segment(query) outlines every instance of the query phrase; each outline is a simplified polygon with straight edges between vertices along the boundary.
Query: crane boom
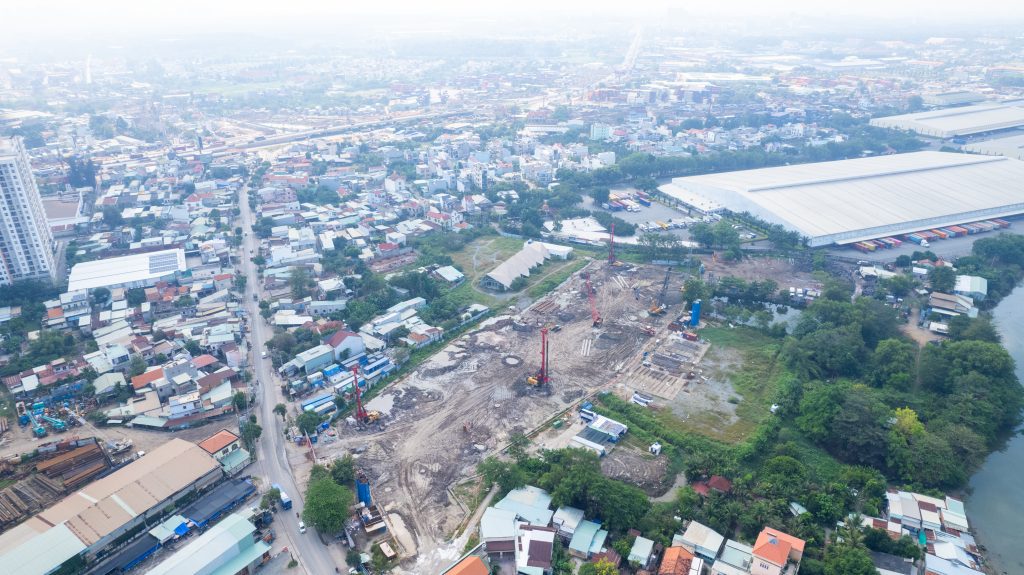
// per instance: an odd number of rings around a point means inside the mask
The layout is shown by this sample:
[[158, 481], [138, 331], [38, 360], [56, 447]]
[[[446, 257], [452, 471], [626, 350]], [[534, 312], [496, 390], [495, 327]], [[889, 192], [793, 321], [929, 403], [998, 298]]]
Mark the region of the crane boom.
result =
[[614, 264], [616, 260], [615, 255], [614, 235], [615, 225], [613, 221], [610, 225], [609, 240], [609, 253], [608, 260], [609, 264]]

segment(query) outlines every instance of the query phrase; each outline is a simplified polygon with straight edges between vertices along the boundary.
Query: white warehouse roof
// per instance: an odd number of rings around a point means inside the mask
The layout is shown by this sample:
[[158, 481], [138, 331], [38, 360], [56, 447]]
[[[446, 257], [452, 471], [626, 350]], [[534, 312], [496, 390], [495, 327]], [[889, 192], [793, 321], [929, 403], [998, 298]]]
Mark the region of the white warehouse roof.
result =
[[807, 237], [811, 246], [848, 243], [985, 219], [1003, 217], [1024, 213], [1024, 162], [1000, 157], [938, 152], [916, 152], [904, 154], [759, 169], [679, 178], [659, 188], [662, 193], [685, 203], [688, 196], [698, 195], [735, 212], [747, 211], [770, 222], [780, 224]]
[[158, 280], [186, 270], [186, 260], [183, 248], [174, 249], [116, 257], [80, 263], [73, 266], [69, 278], [68, 291], [89, 290], [101, 287], [147, 287]]
[[1003, 138], [974, 142], [963, 146], [964, 150], [969, 152], [988, 155], [999, 155], [1020, 160], [1024, 160], [1024, 134], [1020, 134]]
[[909, 130], [925, 136], [948, 138], [1016, 127], [1024, 125], [1024, 102], [1017, 101], [1010, 103], [983, 104], [877, 118], [870, 120], [870, 125], [879, 127]]

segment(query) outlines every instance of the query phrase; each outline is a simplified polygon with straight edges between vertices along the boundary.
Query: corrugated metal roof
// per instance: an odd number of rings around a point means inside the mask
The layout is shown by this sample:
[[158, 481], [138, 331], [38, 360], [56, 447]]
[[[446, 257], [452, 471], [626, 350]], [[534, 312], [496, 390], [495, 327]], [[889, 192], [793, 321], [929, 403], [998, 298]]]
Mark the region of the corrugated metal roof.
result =
[[748, 211], [768, 221], [780, 224], [809, 238], [812, 246], [851, 242], [965, 222], [1024, 213], [1024, 199], [1017, 184], [1024, 179], [1024, 162], [1006, 158], [929, 151], [677, 178], [659, 190], [682, 201], [693, 195], [704, 197], [735, 212]]

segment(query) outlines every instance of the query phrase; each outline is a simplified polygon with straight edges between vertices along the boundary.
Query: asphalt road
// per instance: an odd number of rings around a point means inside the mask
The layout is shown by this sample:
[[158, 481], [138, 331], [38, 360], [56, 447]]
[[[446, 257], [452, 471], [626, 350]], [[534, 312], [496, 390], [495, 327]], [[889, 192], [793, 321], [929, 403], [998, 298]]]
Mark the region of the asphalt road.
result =
[[322, 543], [312, 528], [308, 529], [306, 534], [299, 534], [296, 512], [301, 513], [303, 506], [303, 496], [294, 480], [286, 455], [282, 419], [272, 412], [274, 406], [284, 401], [280, 391], [280, 383], [275, 376], [270, 360], [261, 357], [265, 342], [272, 336], [271, 330], [259, 314], [258, 304], [253, 299], [253, 292], [262, 297], [256, 266], [250, 260], [250, 252], [256, 253], [257, 239], [252, 231], [253, 215], [248, 203], [248, 187], [243, 187], [239, 196], [242, 229], [246, 232], [242, 246], [241, 269], [247, 280], [244, 300], [249, 319], [249, 339], [252, 349], [252, 364], [254, 377], [257, 382], [259, 421], [264, 430], [257, 446], [258, 464], [260, 474], [267, 479], [267, 484], [278, 483], [293, 501], [293, 510], [286, 512], [278, 512], [275, 519], [277, 535], [287, 540], [287, 545], [308, 575], [321, 575], [335, 572], [335, 568], [342, 566], [331, 555], [329, 548]]

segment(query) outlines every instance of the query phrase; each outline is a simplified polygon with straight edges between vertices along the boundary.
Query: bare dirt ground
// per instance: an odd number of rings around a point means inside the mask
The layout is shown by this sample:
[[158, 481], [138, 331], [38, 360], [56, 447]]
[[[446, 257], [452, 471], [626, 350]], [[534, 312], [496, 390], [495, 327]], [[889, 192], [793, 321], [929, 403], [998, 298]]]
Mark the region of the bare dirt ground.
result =
[[[370, 477], [377, 502], [401, 516], [415, 539], [415, 549], [404, 549], [409, 554], [427, 557], [446, 542], [465, 519], [467, 513], [450, 499], [447, 489], [475, 474], [475, 467], [482, 459], [504, 447], [512, 433], [531, 431], [597, 390], [618, 384], [618, 378], [640, 364], [641, 351], [656, 339], [643, 335], [640, 327], [650, 325], [663, 332], [672, 314], [650, 319], [645, 312], [660, 290], [664, 274], [663, 268], [610, 267], [605, 262], [592, 262], [583, 272], [591, 271], [597, 307], [604, 325], [594, 329], [581, 273], [576, 274], [550, 294], [520, 314], [491, 317], [476, 330], [457, 339], [382, 394], [394, 402], [385, 431], [358, 431], [342, 424], [337, 443], [317, 447], [317, 459], [330, 460], [348, 452], [355, 452], [359, 466]], [[540, 327], [560, 325], [560, 330], [549, 332], [551, 389], [538, 391], [527, 384], [525, 379], [539, 368]], [[673, 273], [669, 291], [670, 303], [679, 305], [682, 276]], [[444, 565], [416, 564], [415, 572], [434, 572]], [[293, 450], [293, 465], [309, 465], [305, 457]]]
[[793, 286], [809, 287], [818, 283], [810, 273], [794, 270], [793, 260], [786, 258], [770, 258], [754, 257], [746, 258], [739, 262], [728, 262], [719, 257], [702, 256], [702, 261], [707, 272], [712, 272], [717, 277], [732, 276], [748, 280], [757, 280], [762, 281], [768, 279], [775, 281], [780, 287]]
[[622, 445], [612, 449], [608, 455], [601, 459], [601, 471], [608, 477], [638, 486], [650, 495], [660, 495], [664, 491], [668, 460], [663, 456], [656, 456], [632, 446]]
[[731, 397], [741, 398], [729, 381], [729, 373], [740, 366], [743, 358], [735, 350], [713, 346], [705, 355], [700, 365], [700, 375], [678, 395], [666, 405], [677, 417], [694, 425], [698, 425], [707, 429], [711, 432], [721, 432], [738, 421], [735, 404], [728, 402]]

